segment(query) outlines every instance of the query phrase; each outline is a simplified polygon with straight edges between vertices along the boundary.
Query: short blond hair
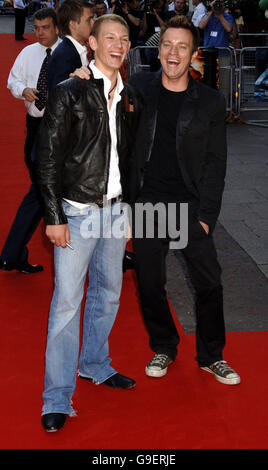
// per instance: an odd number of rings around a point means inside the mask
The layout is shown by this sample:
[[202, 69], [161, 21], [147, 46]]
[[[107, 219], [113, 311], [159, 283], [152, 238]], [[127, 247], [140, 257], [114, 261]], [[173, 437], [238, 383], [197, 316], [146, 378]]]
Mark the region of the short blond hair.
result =
[[97, 38], [101, 25], [105, 22], [110, 21], [119, 23], [125, 27], [129, 35], [129, 29], [128, 25], [124, 19], [120, 16], [115, 14], [106, 14], [99, 17], [94, 21], [93, 28], [92, 27], [91, 35]]

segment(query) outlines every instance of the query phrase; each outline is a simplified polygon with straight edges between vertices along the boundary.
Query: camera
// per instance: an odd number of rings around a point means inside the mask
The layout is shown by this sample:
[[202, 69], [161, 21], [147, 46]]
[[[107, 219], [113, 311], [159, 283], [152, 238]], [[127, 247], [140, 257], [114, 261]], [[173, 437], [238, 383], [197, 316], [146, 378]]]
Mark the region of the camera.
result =
[[153, 5], [155, 2], [155, 0], [145, 0], [144, 3], [144, 11], [149, 14], [152, 14], [153, 12]]
[[226, 9], [233, 10], [236, 6], [237, 8], [238, 1], [236, 0], [224, 0], [224, 2], [221, 2], [221, 0], [216, 0], [216, 1], [213, 6], [213, 7], [210, 6], [211, 0], [207, 0], [202, 3], [204, 3], [207, 10], [210, 11], [212, 9], [216, 11], [221, 11], [222, 9]]
[[221, 11], [223, 8], [222, 2], [220, 0], [216, 0], [216, 1], [213, 6], [213, 9], [216, 11]]
[[115, 5], [118, 9], [122, 9], [122, 8], [125, 4], [126, 2], [121, 0], [117, 0], [115, 1]]

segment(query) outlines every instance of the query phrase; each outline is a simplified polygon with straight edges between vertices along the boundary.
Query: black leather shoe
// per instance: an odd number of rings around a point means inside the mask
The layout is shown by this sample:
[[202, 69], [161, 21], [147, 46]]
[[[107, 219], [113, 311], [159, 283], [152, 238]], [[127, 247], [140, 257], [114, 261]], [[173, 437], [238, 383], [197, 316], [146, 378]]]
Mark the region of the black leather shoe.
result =
[[11, 271], [13, 270], [13, 266], [12, 264], [5, 261], [0, 260], [0, 270]]
[[61, 413], [50, 413], [43, 415], [41, 421], [42, 425], [47, 432], [55, 432], [59, 430], [59, 429], [63, 427], [66, 421], [66, 415]]
[[[135, 380], [132, 379], [122, 375], [118, 373], [116, 373], [116, 374], [106, 380], [107, 381], [102, 382], [102, 384], [106, 385], [113, 388], [122, 389], [128, 389], [134, 387], [136, 384]], [[84, 377], [80, 375], [81, 378], [87, 380], [92, 381], [92, 379], [90, 378]]]
[[37, 273], [43, 271], [43, 267], [40, 265], [32, 265], [27, 262], [26, 262], [22, 264], [15, 264], [0, 260], [0, 270], [4, 270], [9, 271], [16, 270], [23, 273], [30, 274]]
[[123, 272], [124, 272], [129, 269], [134, 269], [134, 254], [132, 252], [126, 251], [125, 252], [125, 253], [123, 261]]
[[13, 268], [25, 274], [31, 274], [41, 272], [44, 270], [43, 266], [39, 265], [32, 265], [27, 262], [23, 263], [25, 264], [18, 265]]

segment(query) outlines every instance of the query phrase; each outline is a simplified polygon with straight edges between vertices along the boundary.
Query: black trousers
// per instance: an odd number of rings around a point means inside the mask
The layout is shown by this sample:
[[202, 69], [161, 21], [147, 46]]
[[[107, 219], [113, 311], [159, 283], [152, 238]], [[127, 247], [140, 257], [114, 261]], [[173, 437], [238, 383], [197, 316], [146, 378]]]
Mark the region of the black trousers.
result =
[[34, 172], [34, 146], [41, 118], [34, 118], [27, 114], [26, 117], [26, 126], [27, 132], [24, 150], [25, 156], [25, 162], [28, 168], [32, 183], [27, 193], [24, 197], [18, 209], [1, 254], [1, 260], [13, 264], [22, 264], [28, 261], [28, 252], [27, 245], [36, 229], [43, 215], [43, 209], [41, 203], [41, 198], [35, 181]]
[[25, 25], [27, 13], [27, 9], [20, 9], [16, 8], [14, 9], [15, 23], [15, 39], [21, 39], [23, 36], [25, 28]]
[[[196, 359], [200, 366], [207, 366], [216, 361], [222, 359], [222, 353], [225, 343], [225, 329], [223, 311], [223, 294], [221, 282], [221, 268], [218, 261], [212, 235], [207, 235], [198, 220], [198, 201], [189, 202], [188, 229], [188, 245], [181, 250], [188, 268], [190, 278], [196, 294], [195, 304], [196, 308], [196, 348], [197, 352]], [[177, 348], [180, 338], [171, 314], [165, 289], [166, 281], [166, 258], [169, 248], [170, 237], [159, 238], [156, 230], [154, 238], [136, 238], [135, 233], [135, 223], [133, 223], [133, 246], [141, 308], [145, 324], [149, 334], [151, 348], [154, 352], [166, 354], [174, 360], [177, 354]], [[159, 221], [154, 219], [155, 230], [158, 229]], [[177, 209], [177, 220], [179, 220], [179, 203]], [[144, 226], [146, 229], [146, 223], [144, 219]]]

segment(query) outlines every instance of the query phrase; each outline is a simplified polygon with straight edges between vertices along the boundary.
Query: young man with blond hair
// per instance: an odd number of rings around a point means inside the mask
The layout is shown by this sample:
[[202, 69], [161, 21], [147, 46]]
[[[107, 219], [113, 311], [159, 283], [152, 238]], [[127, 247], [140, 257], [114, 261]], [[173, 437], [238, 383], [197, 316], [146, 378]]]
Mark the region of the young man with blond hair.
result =
[[[95, 60], [90, 63], [91, 74], [90, 81], [72, 78], [58, 85], [50, 95], [37, 147], [37, 176], [45, 208], [46, 235], [54, 245], [55, 285], [50, 311], [46, 355], [45, 386], [43, 395], [42, 424], [47, 432], [57, 431], [65, 424], [66, 416], [75, 414], [71, 401], [75, 388], [79, 347], [79, 330], [80, 310], [86, 276], [89, 271], [89, 281], [84, 312], [82, 345], [79, 360], [79, 377], [115, 388], [127, 389], [135, 386], [135, 381], [118, 373], [110, 365], [108, 338], [118, 310], [122, 279], [122, 262], [127, 238], [117, 236], [109, 229], [121, 218], [120, 203], [128, 198], [128, 164], [141, 102], [132, 87], [123, 84], [119, 71], [130, 47], [128, 26], [120, 16], [106, 15], [95, 21], [88, 43], [94, 52]], [[130, 113], [127, 105], [130, 101], [132, 105]]]

